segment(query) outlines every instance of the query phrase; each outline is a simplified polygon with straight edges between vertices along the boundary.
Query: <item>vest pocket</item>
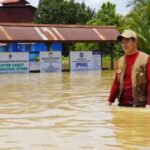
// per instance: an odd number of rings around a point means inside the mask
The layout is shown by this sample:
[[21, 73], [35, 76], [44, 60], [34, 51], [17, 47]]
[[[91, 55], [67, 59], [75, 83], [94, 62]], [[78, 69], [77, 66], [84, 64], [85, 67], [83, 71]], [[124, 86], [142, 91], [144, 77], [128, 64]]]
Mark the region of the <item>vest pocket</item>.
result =
[[142, 85], [147, 83], [146, 75], [145, 66], [146, 65], [141, 65], [137, 70], [136, 78], [137, 80], [137, 85]]
[[136, 99], [138, 99], [139, 102], [146, 102], [147, 101], [146, 96], [147, 98], [147, 81], [146, 76], [145, 65], [140, 65], [140, 66], [137, 70], [136, 78], [137, 82], [135, 89], [136, 89], [135, 95]]
[[137, 85], [136, 88], [136, 93], [139, 93], [137, 95], [138, 97], [143, 96], [145, 97], [147, 94], [147, 84], [139, 84], [141, 85]]

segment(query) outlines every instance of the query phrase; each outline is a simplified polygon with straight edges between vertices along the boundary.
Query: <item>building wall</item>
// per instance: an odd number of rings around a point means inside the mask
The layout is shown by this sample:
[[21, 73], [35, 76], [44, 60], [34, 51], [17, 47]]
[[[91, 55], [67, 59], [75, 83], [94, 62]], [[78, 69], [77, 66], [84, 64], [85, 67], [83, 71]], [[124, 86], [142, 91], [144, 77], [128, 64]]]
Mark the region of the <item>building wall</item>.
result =
[[0, 22], [3, 23], [3, 22], [8, 23], [29, 23], [33, 22], [34, 16], [35, 16], [36, 8], [35, 8], [31, 6], [21, 6], [19, 7], [0, 7]]
[[5, 45], [0, 45], [0, 52], [25, 52], [34, 53], [38, 53], [44, 51], [52, 50], [53, 51], [62, 51], [62, 43], [58, 42], [54, 42], [49, 45], [49, 50], [47, 47], [45, 43], [41, 42], [42, 43], [19, 43], [21, 44], [15, 43], [9, 43]]
[[28, 2], [24, 0], [21, 0], [17, 2], [7, 3], [3, 3], [3, 6], [17, 6], [29, 4]]

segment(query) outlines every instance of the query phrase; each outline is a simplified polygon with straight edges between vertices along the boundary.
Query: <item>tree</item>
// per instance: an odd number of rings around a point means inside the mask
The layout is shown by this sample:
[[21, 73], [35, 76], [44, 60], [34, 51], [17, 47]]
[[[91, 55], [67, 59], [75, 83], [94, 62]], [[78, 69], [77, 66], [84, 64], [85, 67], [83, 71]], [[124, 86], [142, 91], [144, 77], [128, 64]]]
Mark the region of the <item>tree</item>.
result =
[[[109, 1], [107, 2], [102, 4], [101, 8], [99, 10], [96, 15], [94, 19], [91, 19], [91, 20], [87, 22], [87, 24], [92, 25], [110, 25], [118, 27], [122, 24], [120, 24], [122, 16], [118, 15], [116, 12], [116, 5], [109, 2]], [[84, 49], [89, 50], [96, 49], [100, 49], [103, 53], [103, 55], [108, 55], [112, 49], [112, 45], [109, 43], [104, 43], [106, 44], [100, 43], [92, 43], [88, 44], [80, 44], [75, 46], [75, 50], [80, 50], [81, 46], [83, 50]], [[117, 52], [119, 48], [118, 45], [114, 47], [117, 49]]]
[[149, 54], [150, 54], [150, 0], [132, 0], [129, 5], [131, 7], [132, 5], [132, 9], [129, 15], [128, 14], [124, 20], [124, 28], [128, 28], [133, 30], [137, 33], [138, 37], [138, 41], [139, 49]]
[[95, 11], [86, 6], [84, 2], [80, 4], [80, 3], [73, 2], [75, 1], [73, 0], [68, 1], [64, 0], [41, 0], [36, 14], [35, 19], [34, 18], [35, 23], [53, 24], [86, 24], [86, 22], [94, 17], [95, 13]]
[[116, 5], [109, 2], [109, 1], [105, 3], [104, 2], [96, 15], [96, 18], [93, 19], [88, 22], [88, 24], [97, 25], [110, 25], [119, 26], [120, 24], [119, 19], [120, 21], [121, 16], [119, 16], [116, 12]]

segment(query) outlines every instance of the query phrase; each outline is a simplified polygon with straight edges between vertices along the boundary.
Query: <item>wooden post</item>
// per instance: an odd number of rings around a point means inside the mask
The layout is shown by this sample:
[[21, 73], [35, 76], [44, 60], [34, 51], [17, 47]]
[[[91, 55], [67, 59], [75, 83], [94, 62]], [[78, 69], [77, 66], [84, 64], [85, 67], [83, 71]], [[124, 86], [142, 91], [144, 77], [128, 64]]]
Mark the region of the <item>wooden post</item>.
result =
[[102, 48], [100, 48], [102, 43], [99, 43], [100, 52], [101, 56], [101, 69], [103, 69], [103, 52]]
[[103, 54], [102, 49], [100, 50], [101, 54], [101, 69], [103, 69]]
[[49, 42], [45, 42], [46, 48], [47, 46], [47, 51], [51, 50], [50, 49], [50, 43]]
[[111, 70], [115, 69], [114, 68], [114, 45], [115, 44], [111, 43], [111, 50], [110, 48], [111, 53], [110, 51], [111, 57]]

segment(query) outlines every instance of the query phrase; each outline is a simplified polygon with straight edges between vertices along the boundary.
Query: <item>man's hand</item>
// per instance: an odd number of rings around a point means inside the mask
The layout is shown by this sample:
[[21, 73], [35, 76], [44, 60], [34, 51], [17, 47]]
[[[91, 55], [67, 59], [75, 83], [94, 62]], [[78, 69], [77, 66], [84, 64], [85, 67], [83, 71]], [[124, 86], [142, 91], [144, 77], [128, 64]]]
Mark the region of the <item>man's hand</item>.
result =
[[112, 102], [108, 102], [108, 105], [111, 106], [112, 106]]
[[147, 103], [146, 108], [150, 108], [150, 105], [148, 104]]

